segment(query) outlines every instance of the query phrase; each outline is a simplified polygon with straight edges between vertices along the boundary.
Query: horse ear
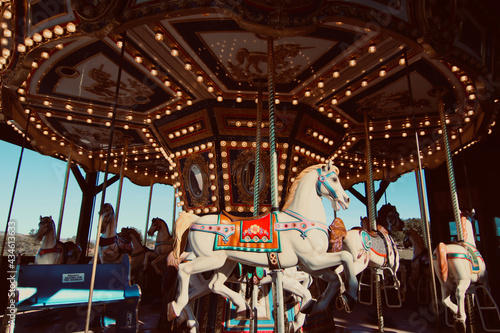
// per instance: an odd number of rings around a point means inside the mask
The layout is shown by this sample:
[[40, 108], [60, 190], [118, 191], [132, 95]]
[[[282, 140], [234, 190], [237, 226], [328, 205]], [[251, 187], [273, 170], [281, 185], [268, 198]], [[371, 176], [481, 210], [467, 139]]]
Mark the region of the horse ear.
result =
[[42, 216], [40, 214], [40, 223], [42, 220]]
[[332, 169], [333, 167], [333, 163], [331, 159], [328, 159], [327, 165], [327, 169], [328, 171]]

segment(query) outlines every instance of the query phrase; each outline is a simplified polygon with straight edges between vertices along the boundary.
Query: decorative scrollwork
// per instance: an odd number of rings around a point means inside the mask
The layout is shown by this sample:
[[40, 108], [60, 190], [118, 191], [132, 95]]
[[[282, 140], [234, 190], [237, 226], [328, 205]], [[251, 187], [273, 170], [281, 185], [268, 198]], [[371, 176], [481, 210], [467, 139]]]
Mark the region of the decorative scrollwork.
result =
[[[239, 197], [242, 203], [252, 205], [254, 196], [255, 165], [255, 150], [245, 150], [240, 153], [232, 166], [233, 182], [237, 189]], [[259, 180], [260, 188], [260, 201], [262, 202], [266, 197], [269, 187], [269, 178], [270, 174], [269, 165], [269, 156], [264, 152], [261, 153], [260, 182]]]

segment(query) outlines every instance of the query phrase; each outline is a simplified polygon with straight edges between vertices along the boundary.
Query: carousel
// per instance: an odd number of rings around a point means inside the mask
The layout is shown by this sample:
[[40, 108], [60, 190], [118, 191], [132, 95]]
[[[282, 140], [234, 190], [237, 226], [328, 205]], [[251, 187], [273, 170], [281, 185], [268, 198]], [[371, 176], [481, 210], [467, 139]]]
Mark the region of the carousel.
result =
[[[377, 203], [389, 185], [405, 173], [416, 172], [421, 214], [421, 239], [407, 229], [408, 239], [428, 257], [425, 266], [428, 296], [424, 309], [434, 317], [423, 329], [440, 331], [441, 323], [448, 323], [452, 332], [500, 331], [498, 306], [500, 269], [494, 262], [500, 253], [500, 213], [498, 187], [499, 137], [495, 125], [500, 105], [499, 26], [492, 1], [332, 1], [276, 1], [258, 0], [236, 1], [83, 0], [15, 1], [0, 1], [1, 75], [0, 139], [67, 162], [67, 171], [77, 179], [83, 194], [76, 239], [80, 249], [87, 250], [95, 194], [125, 177], [140, 186], [173, 185], [180, 213], [171, 231], [161, 219], [152, 219], [148, 234], [157, 236], [155, 250], [144, 248], [139, 237], [117, 225], [118, 208], [101, 201], [96, 255], [88, 259], [68, 244], [59, 244], [60, 224], [40, 216], [39, 239], [46, 243], [31, 266], [17, 265], [17, 314], [76, 306], [85, 325], [78, 322], [69, 329], [88, 332], [95, 319], [91, 309], [97, 306], [116, 306], [115, 332], [189, 331], [194, 332], [328, 332], [341, 322], [346, 332], [361, 329], [350, 325], [361, 311], [375, 311], [372, 331], [386, 330], [386, 313], [406, 308], [399, 253], [390, 232], [405, 228], [395, 207], [387, 205], [376, 211]], [[151, 262], [157, 274], [168, 259], [173, 287], [163, 298], [157, 328], [143, 328], [149, 309], [141, 295], [141, 275], [135, 265]], [[346, 230], [341, 220], [327, 221], [322, 199], [330, 200], [334, 211], [347, 210], [351, 199], [361, 200], [367, 207], [367, 216], [358, 229]], [[405, 311], [407, 331], [421, 331], [427, 317], [419, 310]], [[4, 313], [4, 331], [18, 331], [19, 323], [9, 322], [8, 309]], [[364, 182], [365, 194], [355, 190], [353, 186]], [[104, 182], [97, 185], [97, 173], [105, 172]], [[411, 285], [418, 286], [421, 276], [412, 276]], [[96, 331], [108, 332], [102, 319]], [[47, 276], [46, 287], [35, 277]], [[83, 285], [69, 290], [66, 282]], [[121, 287], [109, 287], [111, 278]], [[369, 290], [368, 301], [360, 292]]]

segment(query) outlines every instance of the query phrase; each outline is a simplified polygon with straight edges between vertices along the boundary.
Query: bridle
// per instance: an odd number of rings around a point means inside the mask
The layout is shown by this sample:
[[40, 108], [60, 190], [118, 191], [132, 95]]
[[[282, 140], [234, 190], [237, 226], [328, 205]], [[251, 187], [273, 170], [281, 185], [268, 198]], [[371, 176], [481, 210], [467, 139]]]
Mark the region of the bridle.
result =
[[334, 170], [330, 172], [325, 175], [322, 174], [322, 168], [318, 168], [317, 170], [318, 174], [318, 180], [316, 184], [316, 191], [318, 196], [321, 196], [321, 186], [324, 186], [328, 192], [333, 198], [334, 201], [339, 201], [338, 196], [333, 188], [327, 180], [333, 175], [338, 176]]

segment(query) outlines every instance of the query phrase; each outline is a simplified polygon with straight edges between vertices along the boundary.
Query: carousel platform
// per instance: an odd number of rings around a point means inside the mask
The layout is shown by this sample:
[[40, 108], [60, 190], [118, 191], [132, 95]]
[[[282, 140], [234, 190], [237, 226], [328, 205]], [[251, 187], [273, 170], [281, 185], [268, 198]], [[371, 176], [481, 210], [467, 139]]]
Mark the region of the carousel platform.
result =
[[[78, 308], [58, 309], [27, 312], [18, 314], [14, 333], [50, 333], [73, 332], [83, 332], [85, 328], [86, 309]], [[410, 308], [406, 306], [402, 308], [383, 308], [385, 332], [437, 332], [435, 317], [427, 307], [422, 306]], [[314, 332], [378, 332], [378, 326], [375, 306], [369, 306], [358, 303], [353, 312], [349, 314], [342, 311], [333, 310], [333, 314], [335, 327], [331, 326], [320, 329], [313, 329]], [[184, 328], [170, 327], [160, 327], [162, 303], [161, 299], [145, 296], [141, 302], [139, 313], [139, 332], [144, 333], [176, 332], [183, 333], [188, 331]], [[112, 318], [114, 309], [111, 305], [104, 313], [110, 314], [99, 321], [93, 320], [90, 330], [95, 333], [114, 333], [116, 329]], [[442, 317], [438, 332], [453, 332], [453, 329], [445, 325]], [[211, 332], [222, 332], [218, 327]]]

